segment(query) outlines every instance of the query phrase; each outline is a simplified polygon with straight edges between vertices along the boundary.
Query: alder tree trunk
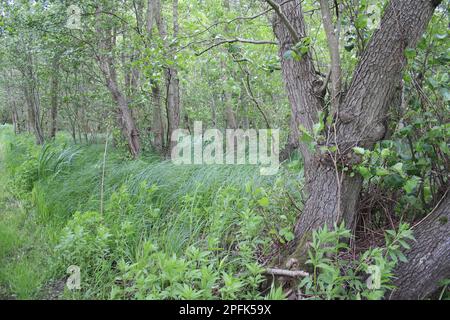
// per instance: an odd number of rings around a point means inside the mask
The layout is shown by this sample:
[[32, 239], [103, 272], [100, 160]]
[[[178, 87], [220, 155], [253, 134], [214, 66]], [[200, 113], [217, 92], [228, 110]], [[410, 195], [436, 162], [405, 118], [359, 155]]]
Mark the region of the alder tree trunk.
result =
[[58, 102], [58, 97], [59, 91], [58, 93], [59, 83], [59, 56], [55, 55], [52, 62], [52, 67], [53, 71], [51, 85], [51, 117], [50, 138], [52, 139], [55, 137], [57, 129], [57, 124]]
[[405, 252], [408, 261], [397, 266], [393, 273], [398, 277], [393, 283], [397, 288], [389, 296], [390, 299], [421, 299], [425, 298], [436, 291], [439, 287], [439, 281], [450, 278], [450, 192], [449, 189], [437, 208], [433, 211], [413, 228], [413, 234], [416, 240], [412, 245], [411, 249]]
[[[227, 86], [228, 78], [226, 68], [226, 62], [223, 60], [221, 60], [222, 76], [222, 80], [224, 87], [223, 94], [222, 92], [222, 97], [224, 105], [225, 116], [226, 128], [229, 129], [237, 129], [237, 123], [236, 114], [233, 109], [232, 100], [232, 95]], [[230, 11], [230, 0], [223, 0], [223, 5], [226, 12]], [[225, 32], [228, 32], [228, 28], [229, 27], [225, 26]]]
[[291, 154], [296, 150], [299, 148], [299, 132], [298, 125], [294, 117], [291, 115], [290, 119], [290, 123], [287, 141], [286, 145], [280, 153], [280, 161], [284, 161], [290, 158]]
[[40, 116], [40, 109], [38, 93], [36, 87], [36, 83], [37, 83], [34, 72], [33, 60], [30, 52], [27, 56], [28, 60], [28, 64], [23, 72], [24, 75], [27, 79], [23, 87], [24, 91], [25, 98], [28, 106], [28, 127], [30, 131], [32, 131], [35, 136], [37, 145], [40, 145], [44, 143], [44, 137], [43, 132], [41, 127]]
[[[152, 114], [153, 118], [152, 121], [151, 130], [153, 134], [153, 140], [152, 145], [158, 152], [162, 152], [164, 148], [164, 128], [162, 111], [161, 102], [161, 92], [159, 83], [157, 81], [151, 80], [152, 96], [152, 101], [153, 107]], [[145, 25], [148, 39], [150, 44], [152, 37], [152, 33], [154, 22], [156, 22], [158, 28], [162, 29], [163, 33], [165, 29], [161, 25], [162, 23], [160, 14], [161, 14], [160, 1], [147, 0], [146, 22]]]
[[[166, 100], [167, 130], [165, 139], [166, 143], [165, 148], [166, 154], [170, 154], [171, 146], [171, 137], [173, 132], [179, 128], [181, 111], [180, 102], [180, 91], [178, 74], [178, 70], [173, 65], [165, 67]], [[161, 0], [149, 0], [147, 6], [147, 13], [146, 30], [150, 38], [152, 34], [153, 22], [155, 21], [161, 39], [167, 56], [174, 59], [174, 54], [171, 50], [168, 39], [167, 26], [162, 14]], [[153, 123], [155, 135], [155, 140], [154, 145], [158, 146], [164, 142], [164, 134], [161, 138], [159, 132], [164, 130], [164, 125], [159, 124], [162, 119], [162, 114], [160, 106], [159, 89], [158, 90], [157, 101], [155, 101]], [[178, 0], [173, 0], [172, 5], [173, 38], [176, 39], [179, 31], [178, 14]], [[153, 94], [155, 97], [155, 86], [153, 86]]]
[[100, 52], [96, 54], [97, 60], [99, 63], [100, 69], [105, 79], [107, 88], [108, 88], [114, 100], [118, 105], [118, 121], [123, 135], [127, 141], [128, 147], [131, 154], [135, 159], [140, 153], [140, 142], [138, 130], [127, 100], [125, 94], [120, 89], [118, 84], [116, 68], [115, 68], [113, 52], [112, 52], [115, 39], [112, 31], [112, 27], [107, 25], [108, 24], [101, 20], [101, 10], [99, 6], [96, 13], [97, 23], [96, 27], [97, 33], [100, 38], [99, 43]]
[[179, 128], [180, 122], [180, 99], [179, 84], [178, 73], [176, 69], [172, 68], [168, 68], [166, 71], [166, 87], [167, 91], [166, 96], [166, 103], [167, 125], [167, 135], [166, 140], [167, 142], [168, 154], [170, 154], [171, 146], [171, 138], [172, 134], [175, 130]]
[[[366, 48], [355, 71], [347, 94], [340, 98], [341, 103], [333, 107], [334, 123], [326, 131], [326, 142], [321, 143], [323, 147], [336, 148], [336, 151], [320, 152], [317, 147], [312, 153], [304, 143], [300, 143], [300, 150], [304, 159], [307, 197], [303, 211], [296, 224], [295, 231], [297, 245], [294, 256], [301, 261], [305, 260], [306, 245], [312, 230], [322, 226], [326, 223], [329, 227], [343, 220], [348, 228], [353, 228], [363, 179], [358, 176], [352, 177], [339, 169], [357, 161], [357, 157], [352, 153], [352, 148], [356, 146], [370, 148], [385, 136], [389, 102], [401, 77], [401, 73], [406, 61], [404, 54], [405, 49], [414, 47], [424, 31], [439, 1], [425, 0], [410, 1], [402, 0], [392, 0], [387, 6], [379, 27], [374, 33]], [[285, 53], [307, 36], [302, 9], [301, 1], [266, 0], [276, 11], [273, 21], [274, 32], [279, 42], [283, 77], [294, 119], [309, 132], [313, 131], [313, 125], [319, 122], [318, 113], [325, 110], [322, 92], [323, 82], [317, 75], [310, 52], [305, 54], [297, 60], [288, 57]]]
[[[180, 101], [180, 88], [178, 74], [178, 70], [174, 67], [169, 67], [166, 72], [167, 76], [167, 104], [168, 132], [167, 142], [168, 146], [167, 154], [171, 154], [171, 137], [173, 132], [179, 128], [180, 124], [180, 116], [181, 112]], [[173, 0], [172, 12], [173, 26], [173, 33], [172, 35], [174, 39], [177, 39], [179, 31], [178, 14], [178, 0]], [[170, 47], [166, 43], [166, 48]], [[172, 54], [173, 59], [175, 54]]]
[[164, 143], [164, 127], [162, 119], [161, 108], [161, 95], [159, 86], [156, 82], [152, 86], [153, 113], [152, 130], [154, 136], [153, 145], [155, 149], [159, 152], [163, 151]]

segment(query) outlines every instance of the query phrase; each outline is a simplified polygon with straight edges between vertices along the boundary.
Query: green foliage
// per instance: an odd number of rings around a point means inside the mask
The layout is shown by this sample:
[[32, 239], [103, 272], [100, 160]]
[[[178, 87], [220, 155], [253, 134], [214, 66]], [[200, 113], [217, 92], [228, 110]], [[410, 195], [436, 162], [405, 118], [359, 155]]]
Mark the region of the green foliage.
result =
[[[134, 161], [123, 160], [116, 152], [109, 152], [107, 157], [103, 213], [99, 212], [100, 186], [102, 166], [102, 146], [91, 145], [75, 148], [62, 142], [34, 148], [32, 139], [19, 136], [14, 148], [9, 145], [5, 153], [5, 164], [10, 170], [4, 179], [12, 179], [11, 172], [20, 172], [28, 159], [34, 159], [36, 175], [32, 185], [32, 194], [15, 192], [20, 199], [26, 201], [34, 212], [38, 230], [45, 225], [52, 231], [44, 241], [55, 248], [55, 252], [44, 256], [51, 260], [50, 274], [57, 279], [64, 277], [69, 266], [76, 265], [81, 268], [81, 291], [64, 291], [65, 298], [144, 298], [173, 299], [191, 298], [216, 299], [263, 299], [260, 289], [263, 278], [261, 265], [255, 262], [272, 253], [275, 248], [293, 239], [292, 228], [296, 213], [285, 193], [293, 193], [299, 187], [297, 179], [301, 166], [282, 171], [280, 177], [262, 177], [250, 166], [179, 167], [167, 162], [154, 162], [153, 158]], [[4, 244], [15, 250], [15, 244], [10, 244], [10, 231], [5, 230]], [[274, 291], [274, 297], [281, 297]]]
[[399, 261], [406, 262], [406, 259], [401, 250], [410, 248], [406, 240], [413, 240], [412, 233], [407, 224], [401, 224], [398, 231], [390, 230], [385, 231], [385, 248], [372, 248], [359, 254], [358, 258], [354, 260], [351, 257], [351, 251], [346, 241], [351, 237], [351, 232], [341, 224], [330, 231], [326, 226], [318, 230], [313, 231], [313, 239], [308, 254], [309, 258], [306, 263], [312, 266], [312, 274], [304, 278], [299, 285], [305, 298], [312, 299], [364, 299], [375, 300], [383, 298], [387, 290], [393, 289], [391, 283], [393, 276], [392, 271]]

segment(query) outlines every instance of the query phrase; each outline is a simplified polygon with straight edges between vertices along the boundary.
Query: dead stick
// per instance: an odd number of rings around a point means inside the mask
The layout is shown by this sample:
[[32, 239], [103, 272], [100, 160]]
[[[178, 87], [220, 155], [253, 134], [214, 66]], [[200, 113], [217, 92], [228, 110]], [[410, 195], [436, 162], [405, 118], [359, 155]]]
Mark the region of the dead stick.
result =
[[283, 276], [295, 278], [301, 277], [305, 277], [309, 276], [309, 273], [299, 270], [288, 270], [271, 268], [267, 268], [265, 271], [266, 274], [268, 274], [276, 276]]

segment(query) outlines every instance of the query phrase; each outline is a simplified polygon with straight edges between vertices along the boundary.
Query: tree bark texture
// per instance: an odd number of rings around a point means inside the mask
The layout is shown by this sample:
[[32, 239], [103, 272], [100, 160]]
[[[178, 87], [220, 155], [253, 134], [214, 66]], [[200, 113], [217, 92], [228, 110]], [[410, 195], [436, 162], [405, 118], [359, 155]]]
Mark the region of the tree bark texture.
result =
[[397, 288], [389, 296], [390, 299], [421, 299], [425, 298], [436, 291], [439, 287], [439, 281], [450, 278], [450, 191], [447, 191], [437, 208], [421, 221], [413, 228], [413, 234], [416, 240], [412, 245], [411, 249], [405, 252], [408, 262], [399, 264], [394, 272], [397, 277], [394, 283]]
[[[392, 0], [387, 6], [379, 27], [375, 32], [367, 46], [355, 71], [348, 91], [335, 111], [335, 122], [329, 129], [325, 146], [337, 148], [334, 155], [329, 152], [322, 155], [319, 150], [310, 151], [304, 143], [300, 143], [300, 150], [304, 159], [307, 197], [303, 212], [296, 223], [295, 232], [298, 245], [294, 255], [301, 260], [305, 258], [306, 244], [312, 230], [326, 224], [330, 227], [343, 220], [348, 228], [353, 228], [363, 180], [358, 176], [352, 177], [338, 170], [338, 166], [346, 165], [347, 159], [353, 159], [352, 147], [359, 146], [370, 148], [385, 136], [388, 107], [397, 86], [401, 78], [401, 73], [406, 61], [404, 54], [405, 48], [413, 48], [424, 31], [439, 1], [423, 0], [414, 1], [400, 0]], [[285, 52], [307, 35], [302, 10], [301, 1], [296, 0], [285, 3], [281, 0], [267, 0], [275, 9], [276, 13], [273, 22], [274, 32], [280, 44], [279, 54], [281, 59], [283, 77], [291, 106], [291, 110], [296, 122], [304, 127], [308, 132], [312, 132], [313, 125], [318, 122], [317, 114], [325, 108], [318, 88], [322, 87], [322, 80], [318, 80], [310, 52], [306, 53], [298, 60], [286, 58]]]

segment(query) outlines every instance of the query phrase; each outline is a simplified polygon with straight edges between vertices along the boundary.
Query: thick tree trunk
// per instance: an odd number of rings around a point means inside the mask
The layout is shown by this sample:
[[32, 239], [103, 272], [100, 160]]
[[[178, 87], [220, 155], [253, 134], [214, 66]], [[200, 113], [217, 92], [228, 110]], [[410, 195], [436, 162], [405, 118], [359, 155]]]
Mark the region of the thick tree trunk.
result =
[[296, 121], [294, 117], [291, 115], [290, 120], [289, 131], [287, 140], [286, 144], [284, 148], [280, 153], [280, 160], [281, 162], [286, 160], [289, 159], [292, 153], [299, 148], [299, 130], [298, 128], [299, 126]]
[[[325, 146], [337, 148], [336, 152], [321, 153], [318, 149], [312, 153], [305, 144], [301, 143], [300, 148], [305, 164], [306, 190], [308, 194], [303, 212], [297, 222], [295, 230], [297, 245], [295, 256], [303, 261], [307, 241], [311, 231], [326, 224], [330, 226], [343, 220], [348, 228], [353, 228], [362, 182], [361, 177], [353, 177], [341, 172], [338, 168], [357, 160], [352, 153], [352, 147], [359, 146], [370, 148], [385, 135], [388, 106], [400, 78], [405, 62], [404, 50], [408, 47], [414, 47], [427, 25], [439, 1], [425, 0], [412, 1], [400, 0], [392, 0], [387, 6], [379, 28], [372, 37], [356, 69], [347, 94], [335, 112], [335, 123], [329, 129]], [[306, 35], [306, 30], [300, 1], [296, 0], [285, 3], [281, 0], [266, 0], [276, 11], [273, 27], [280, 44], [279, 54], [282, 62], [282, 72], [293, 115], [298, 123], [311, 133], [314, 122], [318, 123], [317, 114], [324, 109], [321, 95], [323, 82], [317, 78], [311, 56], [309, 51], [298, 60], [286, 59], [285, 52], [289, 50]]]
[[397, 277], [394, 283], [397, 288], [389, 296], [390, 299], [421, 299], [425, 298], [436, 291], [439, 287], [439, 281], [450, 278], [450, 191], [448, 191], [436, 209], [426, 217], [413, 228], [413, 233], [416, 240], [412, 245], [411, 249], [405, 252], [408, 259], [408, 263], [401, 263], [394, 272]]

